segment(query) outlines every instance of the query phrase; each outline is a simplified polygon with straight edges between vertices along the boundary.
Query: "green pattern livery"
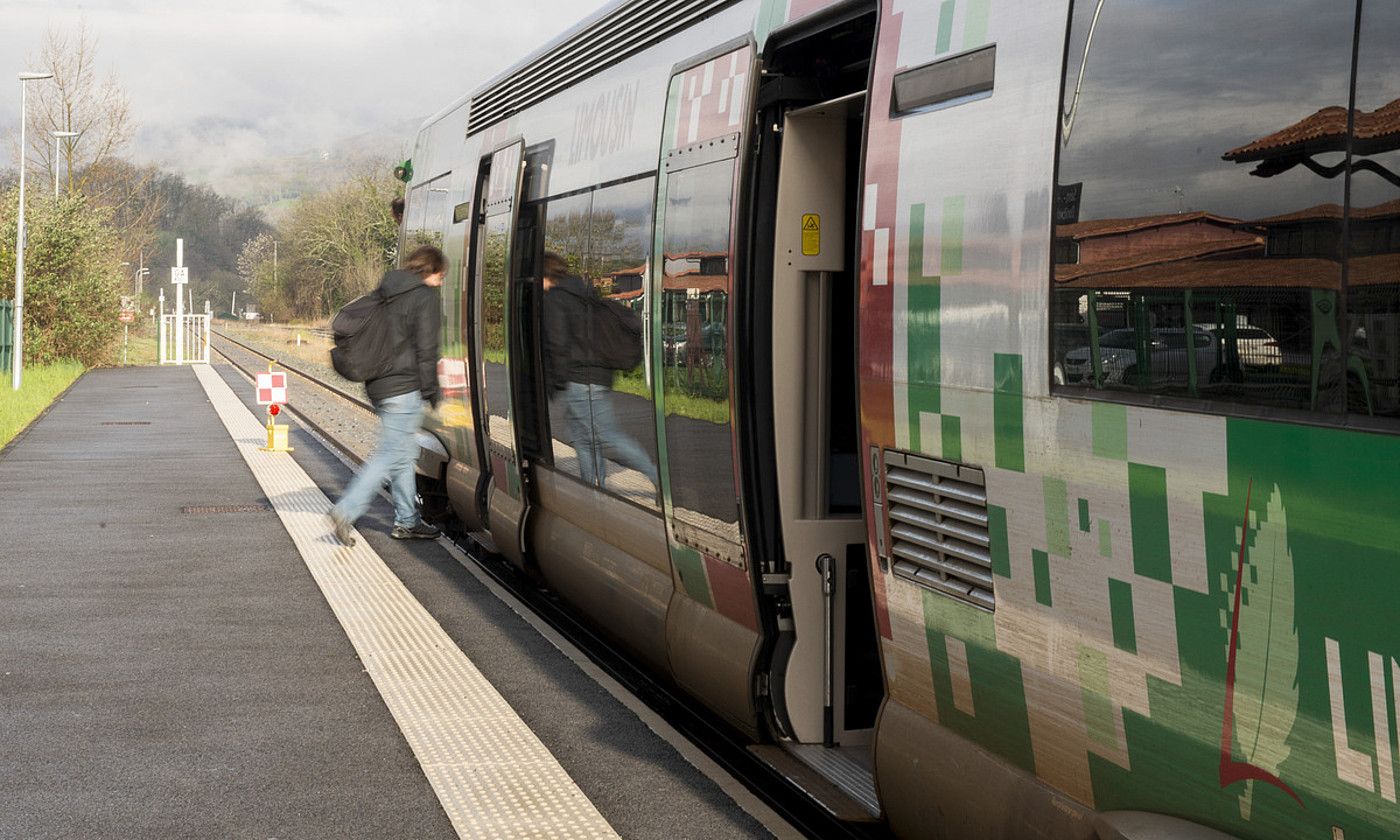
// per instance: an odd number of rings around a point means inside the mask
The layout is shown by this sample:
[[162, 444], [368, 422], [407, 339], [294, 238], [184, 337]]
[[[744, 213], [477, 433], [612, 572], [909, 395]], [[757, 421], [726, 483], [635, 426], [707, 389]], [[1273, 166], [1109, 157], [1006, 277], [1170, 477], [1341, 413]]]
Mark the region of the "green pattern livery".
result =
[[908, 294], [908, 339], [909, 423], [911, 448], [921, 449], [921, 415], [925, 413], [936, 414], [941, 411], [940, 294], [940, 275], [923, 275], [925, 228], [925, 204], [911, 206], [908, 254], [909, 277]]

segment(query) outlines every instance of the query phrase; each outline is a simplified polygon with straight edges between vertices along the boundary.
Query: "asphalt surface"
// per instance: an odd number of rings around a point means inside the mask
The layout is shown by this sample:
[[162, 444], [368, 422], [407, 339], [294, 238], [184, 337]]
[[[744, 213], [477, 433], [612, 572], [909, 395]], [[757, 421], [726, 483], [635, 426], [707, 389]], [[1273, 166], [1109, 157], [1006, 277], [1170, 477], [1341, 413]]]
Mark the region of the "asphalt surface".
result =
[[5, 535], [0, 558], [0, 785], [0, 838], [76, 837], [455, 837], [420, 768], [274, 513], [185, 514], [182, 506], [267, 503], [189, 368], [130, 368], [91, 371], [41, 420], [0, 454], [0, 533]]
[[[180, 513], [188, 505], [256, 505], [265, 501], [189, 369], [139, 368], [91, 372], [44, 418], [0, 454], [0, 708], [1, 837], [451, 837], [452, 830], [409, 749], [274, 513]], [[390, 541], [391, 507], [380, 498], [359, 525], [360, 532], [535, 732], [622, 837], [763, 837], [762, 827], [436, 544]], [[351, 473], [312, 438], [294, 427], [295, 460], [334, 499]], [[252, 389], [231, 366], [218, 371], [252, 407]]]

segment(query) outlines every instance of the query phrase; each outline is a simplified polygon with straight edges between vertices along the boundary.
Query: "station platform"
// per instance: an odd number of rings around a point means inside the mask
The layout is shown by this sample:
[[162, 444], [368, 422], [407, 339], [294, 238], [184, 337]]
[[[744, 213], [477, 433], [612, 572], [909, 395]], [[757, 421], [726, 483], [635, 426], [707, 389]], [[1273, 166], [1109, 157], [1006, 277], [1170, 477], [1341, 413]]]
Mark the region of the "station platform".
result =
[[293, 454], [260, 452], [265, 436], [249, 384], [233, 367], [213, 366], [92, 370], [0, 454], [0, 821], [0, 837], [515, 838], [649, 838], [794, 836], [770, 811], [709, 769], [694, 747], [679, 743], [469, 569], [447, 543], [390, 540], [391, 506], [381, 497], [359, 524], [357, 546], [344, 548], [331, 537], [325, 515], [350, 478], [350, 468], [293, 423]]

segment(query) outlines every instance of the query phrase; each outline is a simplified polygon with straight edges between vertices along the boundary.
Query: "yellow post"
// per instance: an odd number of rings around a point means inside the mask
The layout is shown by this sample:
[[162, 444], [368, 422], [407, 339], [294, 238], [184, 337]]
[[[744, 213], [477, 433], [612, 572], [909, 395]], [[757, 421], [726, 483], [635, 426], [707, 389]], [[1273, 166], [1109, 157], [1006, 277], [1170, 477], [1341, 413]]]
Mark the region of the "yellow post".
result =
[[[288, 438], [289, 426], [277, 424], [275, 420], [279, 407], [274, 404], [267, 406], [267, 446], [260, 448], [264, 451], [277, 452], [290, 452], [295, 451], [293, 447], [288, 446]], [[275, 361], [271, 361], [268, 366], [269, 373], [275, 372]]]

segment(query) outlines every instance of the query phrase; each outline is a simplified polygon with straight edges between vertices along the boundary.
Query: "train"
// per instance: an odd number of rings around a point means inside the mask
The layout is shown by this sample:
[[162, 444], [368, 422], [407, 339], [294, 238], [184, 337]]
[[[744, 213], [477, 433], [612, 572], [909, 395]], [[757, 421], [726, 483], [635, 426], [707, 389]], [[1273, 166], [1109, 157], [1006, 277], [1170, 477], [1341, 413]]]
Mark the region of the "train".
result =
[[[419, 482], [486, 546], [541, 581], [628, 654], [752, 740], [753, 751], [852, 820], [882, 821], [899, 837], [1114, 838], [1223, 837], [1347, 840], [1400, 836], [1396, 775], [1400, 648], [1400, 248], [1400, 4], [1241, 0], [618, 0], [426, 120], [413, 142], [399, 252], [427, 242], [446, 251], [440, 405], [420, 439]], [[632, 313], [639, 364], [571, 381], [554, 376], [547, 261], [559, 260], [594, 310]]]

